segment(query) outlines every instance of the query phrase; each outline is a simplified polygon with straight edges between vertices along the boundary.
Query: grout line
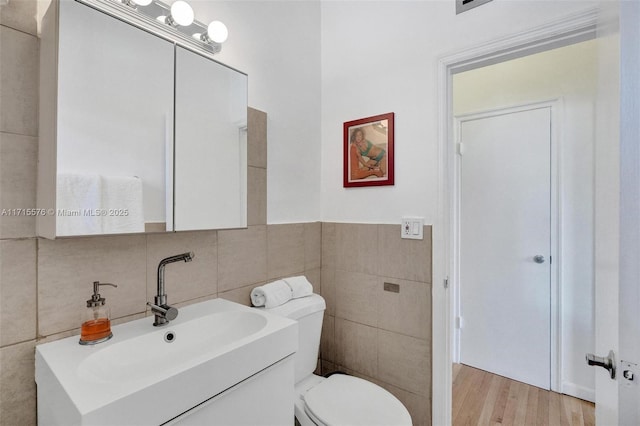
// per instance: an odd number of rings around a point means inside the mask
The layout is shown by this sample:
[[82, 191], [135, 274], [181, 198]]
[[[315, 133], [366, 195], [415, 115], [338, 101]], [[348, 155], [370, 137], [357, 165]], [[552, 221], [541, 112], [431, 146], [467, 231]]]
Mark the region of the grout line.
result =
[[5, 23], [0, 24], [0, 27], [2, 27], [13, 30], [20, 33], [36, 38], [39, 42], [40, 37], [38, 37], [37, 32], [38, 28], [37, 27], [37, 21], [36, 24], [36, 32], [35, 34], [24, 30], [19, 28], [18, 28], [8, 25]]
[[3, 134], [15, 136], [20, 136], [25, 137], [38, 139], [39, 137], [39, 135], [31, 135], [20, 133], [13, 132], [9, 131], [4, 130], [0, 131], [0, 134]]
[[40, 242], [40, 238], [35, 238], [35, 263], [34, 267], [35, 271], [35, 335], [36, 341], [40, 338], [39, 330], [39, 287], [40, 283], [39, 276], [39, 256]]

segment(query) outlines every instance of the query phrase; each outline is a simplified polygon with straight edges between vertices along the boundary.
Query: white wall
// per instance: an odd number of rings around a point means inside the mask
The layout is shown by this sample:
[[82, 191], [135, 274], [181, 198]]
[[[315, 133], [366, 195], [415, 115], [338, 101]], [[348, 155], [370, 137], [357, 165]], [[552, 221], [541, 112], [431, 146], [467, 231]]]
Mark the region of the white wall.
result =
[[563, 129], [559, 137], [559, 176], [561, 240], [560, 254], [561, 264], [560, 270], [561, 304], [562, 391], [584, 399], [594, 400], [594, 370], [583, 361], [585, 353], [594, 351], [594, 190], [594, 107], [597, 83], [597, 52], [595, 40], [574, 45], [467, 72], [454, 76], [454, 114], [460, 114], [561, 98], [559, 129]]
[[[349, 1], [322, 1], [322, 217], [322, 221], [352, 222], [399, 223], [402, 215], [423, 215], [428, 223], [434, 223], [437, 210], [437, 172], [438, 166], [437, 135], [437, 61], [439, 57], [558, 19], [562, 16], [592, 7], [595, 3], [567, 1], [529, 1], [496, 0], [456, 17], [454, 1], [373, 2]], [[395, 187], [342, 188], [342, 122], [395, 111]]]
[[320, 3], [315, 1], [216, 1], [195, 0], [191, 1], [199, 21], [208, 22], [215, 19], [223, 21], [229, 29], [229, 37], [216, 59], [249, 74], [249, 106], [268, 113], [268, 206], [267, 217], [268, 223], [283, 223], [316, 221], [320, 219], [320, 184], [321, 134], [319, 118], [321, 97], [320, 82]]
[[[269, 113], [268, 223], [315, 221], [398, 223], [401, 216], [411, 214], [425, 216], [427, 223], [433, 223], [436, 211], [437, 171], [436, 62], [440, 56], [556, 19], [563, 15], [593, 7], [593, 2], [497, 0], [456, 17], [453, 2], [447, 0], [402, 2], [394, 1], [219, 1], [193, 0], [196, 18], [204, 22], [218, 18], [228, 25], [230, 36], [217, 59], [249, 74], [249, 105]], [[346, 121], [392, 111], [396, 113], [396, 184], [392, 187], [346, 189], [342, 187], [342, 123]]]

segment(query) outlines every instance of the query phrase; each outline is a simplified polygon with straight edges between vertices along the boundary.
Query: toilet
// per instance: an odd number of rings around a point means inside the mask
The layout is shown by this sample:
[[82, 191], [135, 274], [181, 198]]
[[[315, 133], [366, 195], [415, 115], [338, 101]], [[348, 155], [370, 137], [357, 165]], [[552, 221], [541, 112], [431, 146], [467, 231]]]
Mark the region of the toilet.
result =
[[298, 322], [299, 349], [295, 355], [295, 416], [301, 426], [410, 426], [412, 422], [409, 412], [397, 398], [381, 387], [373, 383], [353, 376], [342, 374], [334, 374], [326, 378], [313, 374], [316, 368], [324, 312], [326, 307], [324, 299], [315, 293], [310, 296], [291, 300], [284, 304], [270, 309], [260, 308], [270, 313], [299, 321]]

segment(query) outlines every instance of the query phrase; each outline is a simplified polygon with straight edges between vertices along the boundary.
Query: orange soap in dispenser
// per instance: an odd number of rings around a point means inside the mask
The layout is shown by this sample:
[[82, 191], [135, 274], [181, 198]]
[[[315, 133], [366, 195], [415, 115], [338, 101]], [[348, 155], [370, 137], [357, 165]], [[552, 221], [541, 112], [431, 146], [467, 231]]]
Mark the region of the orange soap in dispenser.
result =
[[93, 284], [93, 294], [90, 300], [86, 300], [87, 308], [83, 314], [79, 344], [84, 345], [91, 345], [103, 342], [108, 340], [113, 336], [110, 325], [110, 315], [108, 307], [105, 306], [106, 299], [101, 297], [99, 293], [99, 286], [103, 286], [107, 285], [117, 287], [117, 285], [95, 281]]

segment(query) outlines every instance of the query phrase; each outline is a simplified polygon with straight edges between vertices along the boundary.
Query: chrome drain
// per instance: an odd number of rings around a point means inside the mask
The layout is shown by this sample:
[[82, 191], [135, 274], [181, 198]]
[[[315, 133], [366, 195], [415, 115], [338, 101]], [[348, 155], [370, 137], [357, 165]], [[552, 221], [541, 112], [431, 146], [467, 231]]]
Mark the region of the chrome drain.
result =
[[176, 338], [176, 336], [175, 332], [171, 331], [167, 331], [164, 336], [164, 338], [165, 342], [170, 343], [174, 342]]

